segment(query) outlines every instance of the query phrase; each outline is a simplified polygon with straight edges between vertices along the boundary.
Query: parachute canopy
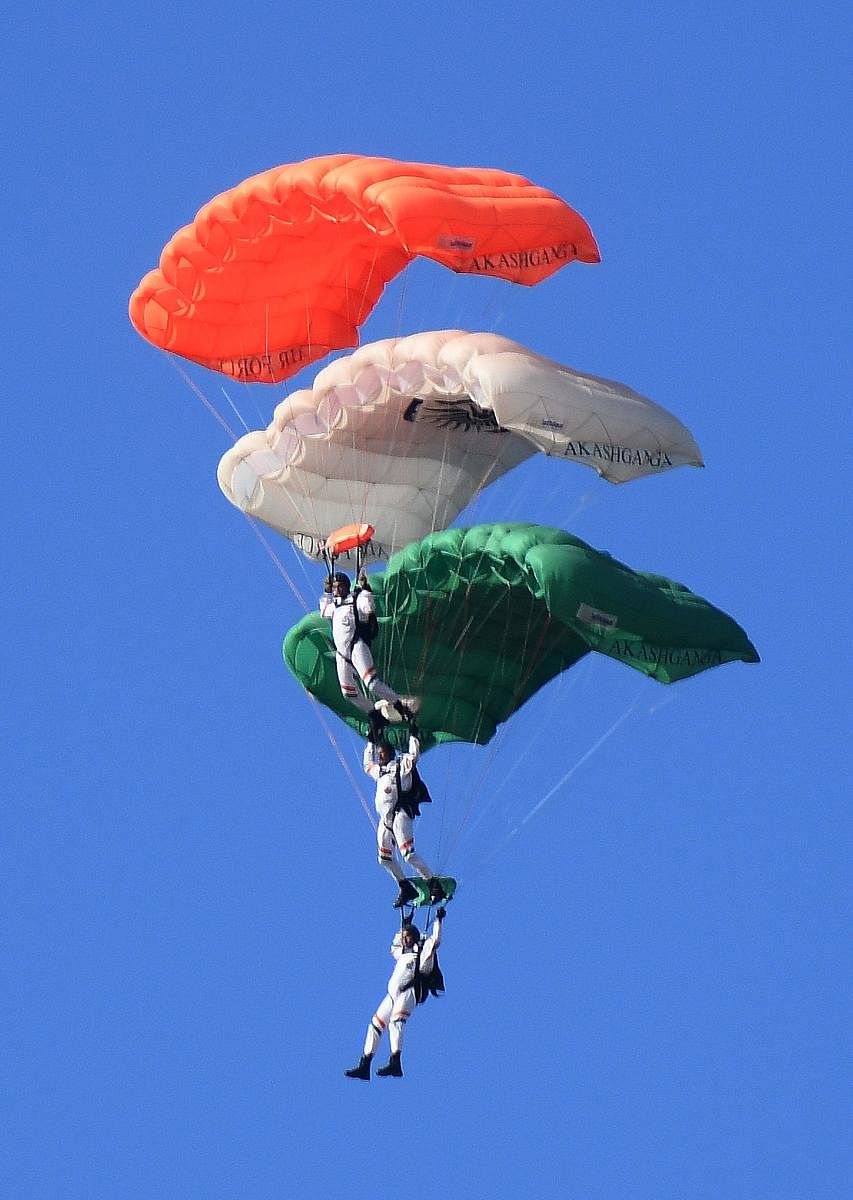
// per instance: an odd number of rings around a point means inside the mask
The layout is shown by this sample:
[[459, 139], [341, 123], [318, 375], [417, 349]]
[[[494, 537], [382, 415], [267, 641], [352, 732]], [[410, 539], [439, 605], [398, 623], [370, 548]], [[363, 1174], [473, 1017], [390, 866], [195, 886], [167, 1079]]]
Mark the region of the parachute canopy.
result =
[[[638, 572], [561, 530], [522, 523], [507, 523], [440, 531], [394, 555], [384, 573], [370, 576], [381, 632], [371, 646], [380, 676], [400, 693], [422, 697], [418, 721], [425, 747], [454, 739], [482, 744], [543, 685], [594, 649], [663, 683], [672, 683], [730, 661], [759, 662], [759, 656], [744, 631], [733, 619], [680, 584], [661, 576]], [[283, 648], [285, 662], [300, 684], [365, 737], [368, 725], [340, 694], [328, 621], [309, 614], [287, 633]]]
[[162, 251], [159, 268], [145, 275], [129, 301], [130, 318], [139, 333], [153, 344], [242, 381], [271, 383], [285, 379], [332, 350], [358, 345], [358, 329], [375, 306], [386, 284], [417, 256], [425, 256], [457, 272], [496, 277], [527, 285], [536, 284], [575, 259], [595, 264], [601, 256], [587, 222], [556, 195], [518, 175], [496, 169], [449, 167], [340, 153], [277, 167], [252, 177], [206, 203], [191, 224], [178, 231]]
[[244, 435], [223, 457], [217, 470], [220, 487], [232, 504], [289, 537], [309, 557], [318, 557], [327, 530], [356, 519], [375, 525], [375, 539], [367, 555], [377, 560], [439, 528], [446, 528], [481, 489], [537, 451], [590, 467], [614, 484], [686, 464], [703, 466], [701, 452], [687, 428], [671, 413], [622, 384], [576, 372], [497, 334], [441, 330], [371, 343], [321, 369], [311, 389], [300, 390], [278, 405], [269, 428]]

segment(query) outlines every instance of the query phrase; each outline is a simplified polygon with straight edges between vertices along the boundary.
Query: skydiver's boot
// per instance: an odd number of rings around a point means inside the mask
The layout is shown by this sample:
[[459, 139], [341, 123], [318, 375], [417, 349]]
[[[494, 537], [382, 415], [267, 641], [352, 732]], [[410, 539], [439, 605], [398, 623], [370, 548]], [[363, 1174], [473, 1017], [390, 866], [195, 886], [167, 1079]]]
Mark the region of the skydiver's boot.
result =
[[391, 1053], [388, 1064], [384, 1067], [377, 1069], [376, 1076], [391, 1077], [403, 1077], [403, 1072], [401, 1062], [401, 1051]]
[[370, 1077], [372, 1054], [363, 1054], [358, 1065], [353, 1068], [345, 1070], [345, 1076], [350, 1078], [368, 1081]]
[[383, 726], [390, 724], [399, 724], [403, 719], [403, 715], [400, 709], [398, 702], [389, 700], [380, 700], [375, 703], [375, 710], [380, 716]]
[[400, 712], [403, 720], [410, 724], [414, 722], [417, 714], [420, 708], [420, 699], [412, 696], [402, 696], [395, 706]]
[[433, 905], [442, 903], [445, 899], [444, 889], [438, 878], [434, 876], [427, 881], [429, 891], [430, 903]]
[[404, 879], [399, 882], [399, 893], [393, 905], [394, 908], [400, 908], [416, 900], [418, 896], [418, 892], [409, 879]]

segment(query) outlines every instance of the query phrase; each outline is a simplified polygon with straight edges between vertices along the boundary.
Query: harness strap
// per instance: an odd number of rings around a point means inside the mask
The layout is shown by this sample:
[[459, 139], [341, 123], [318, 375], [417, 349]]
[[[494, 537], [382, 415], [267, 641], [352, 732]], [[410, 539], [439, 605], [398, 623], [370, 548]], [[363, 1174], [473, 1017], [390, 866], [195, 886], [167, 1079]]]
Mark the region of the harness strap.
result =
[[396, 763], [396, 775], [397, 797], [392, 813], [392, 817], [402, 811], [414, 821], [421, 813], [412, 811], [413, 804], [414, 784], [414, 779], [410, 774], [410, 785], [408, 790], [404, 790], [402, 786], [399, 760]]
[[421, 982], [422, 984], [420, 967], [421, 945], [420, 940], [416, 947], [415, 952], [414, 971], [412, 981], [412, 986], [414, 990], [416, 1005], [420, 1003], [420, 996], [422, 989]]

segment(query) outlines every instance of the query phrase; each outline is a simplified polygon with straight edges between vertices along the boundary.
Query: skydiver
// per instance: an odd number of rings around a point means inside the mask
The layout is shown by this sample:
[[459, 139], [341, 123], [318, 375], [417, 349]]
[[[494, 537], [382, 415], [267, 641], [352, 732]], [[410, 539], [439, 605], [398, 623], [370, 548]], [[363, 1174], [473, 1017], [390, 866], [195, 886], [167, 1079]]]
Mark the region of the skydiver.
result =
[[415, 850], [413, 819], [419, 815], [418, 804], [423, 801], [413, 788], [415, 778], [414, 769], [421, 750], [416, 727], [410, 720], [410, 732], [407, 752], [397, 758], [393, 747], [386, 740], [379, 740], [375, 745], [372, 734], [365, 747], [363, 757], [363, 770], [376, 783], [375, 806], [378, 818], [377, 835], [378, 861], [392, 876], [399, 885], [399, 894], [393, 906], [401, 907], [415, 899], [418, 894], [393, 854], [396, 845], [406, 866], [413, 868], [429, 885], [431, 902], [440, 902], [444, 897], [443, 889], [431, 870]]
[[390, 952], [397, 962], [388, 983], [387, 994], [373, 1016], [368, 1027], [362, 1055], [357, 1066], [344, 1072], [348, 1078], [369, 1080], [372, 1059], [384, 1031], [388, 1026], [391, 1052], [388, 1064], [375, 1072], [381, 1077], [402, 1077], [401, 1055], [404, 1027], [416, 1004], [424, 1003], [430, 994], [437, 995], [445, 989], [437, 958], [437, 949], [441, 939], [442, 923], [447, 911], [441, 906], [437, 911], [430, 936], [422, 941], [420, 932], [415, 925], [409, 922], [404, 923], [392, 942]]
[[[357, 590], [352, 593], [349, 577], [342, 571], [326, 577], [319, 607], [321, 616], [330, 620], [336, 653], [336, 666], [342, 696], [357, 708], [368, 715], [373, 729], [378, 731], [385, 719], [375, 709], [375, 701], [388, 702], [399, 715], [404, 715], [399, 696], [378, 677], [370, 647], [365, 637], [365, 629], [375, 624], [375, 606], [372, 592], [363, 572], [359, 577]], [[369, 696], [362, 693], [358, 688], [359, 677]]]

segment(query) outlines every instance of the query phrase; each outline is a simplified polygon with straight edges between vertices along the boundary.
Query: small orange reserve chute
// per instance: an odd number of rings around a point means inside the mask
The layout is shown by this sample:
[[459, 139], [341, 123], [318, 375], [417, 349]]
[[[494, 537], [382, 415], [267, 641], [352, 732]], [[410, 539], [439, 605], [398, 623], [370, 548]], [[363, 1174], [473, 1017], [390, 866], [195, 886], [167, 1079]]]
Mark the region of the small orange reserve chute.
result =
[[370, 541], [375, 532], [374, 526], [366, 523], [354, 523], [342, 527], [330, 533], [325, 542], [325, 553], [336, 557], [357, 548], [362, 548]]
[[425, 256], [457, 272], [496, 277], [527, 285], [535, 285], [575, 259], [595, 264], [601, 256], [587, 222], [558, 196], [520, 176], [497, 169], [452, 167], [342, 154], [281, 166], [256, 175], [210, 201], [164, 246], [159, 267], [144, 277], [130, 299], [130, 319], [140, 334], [155, 345], [244, 382], [279, 382], [335, 349], [358, 346], [358, 330], [377, 303], [386, 284], [417, 256]]

